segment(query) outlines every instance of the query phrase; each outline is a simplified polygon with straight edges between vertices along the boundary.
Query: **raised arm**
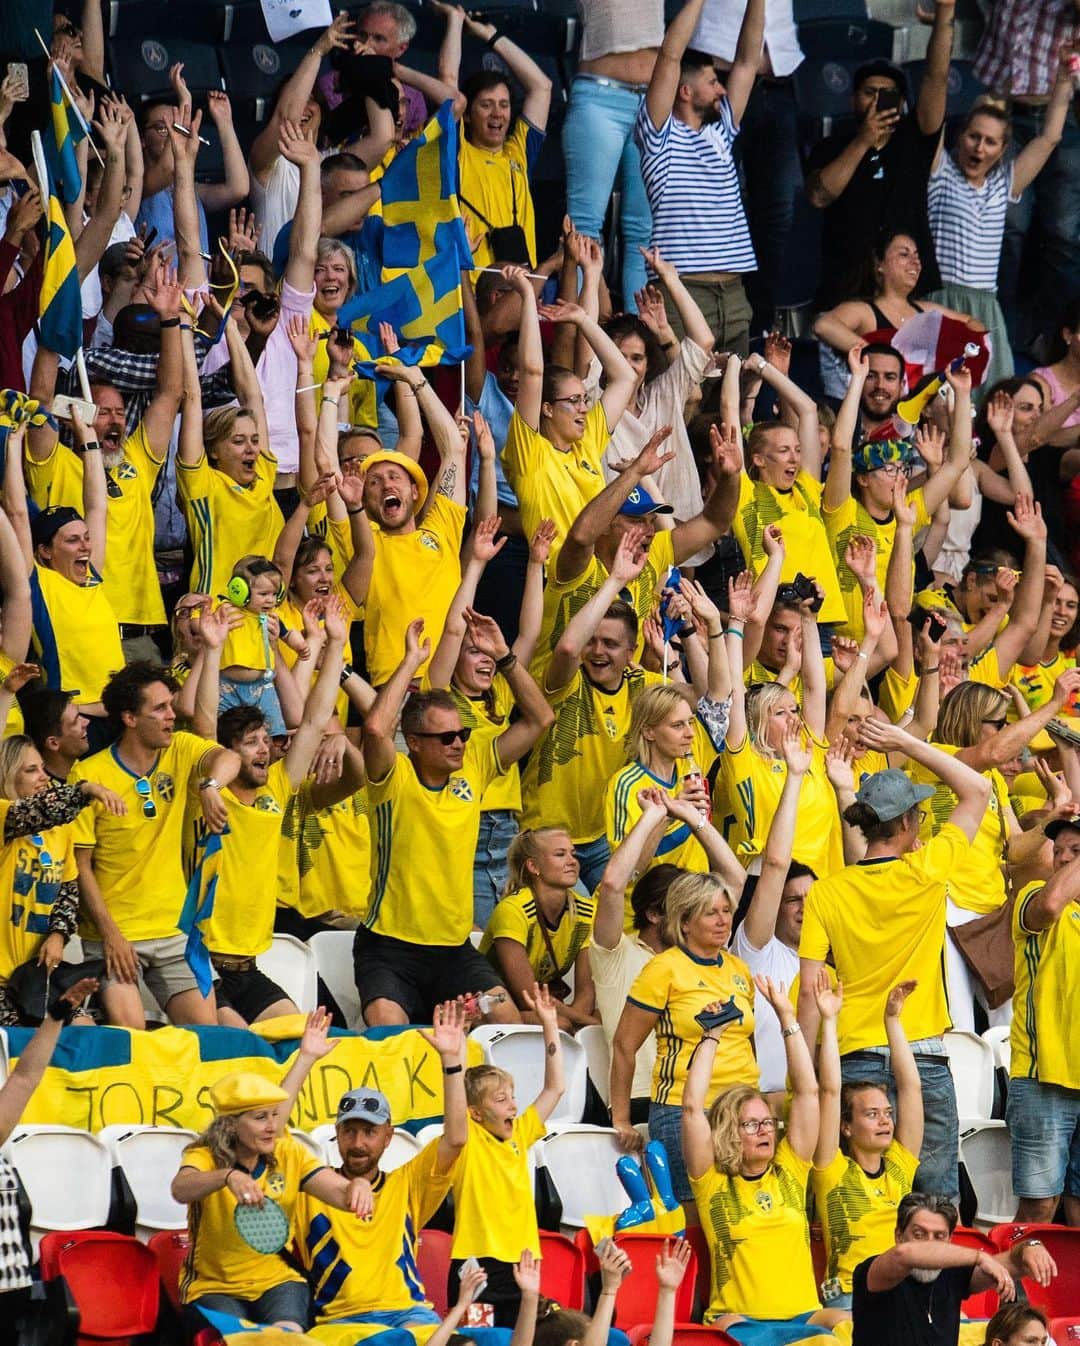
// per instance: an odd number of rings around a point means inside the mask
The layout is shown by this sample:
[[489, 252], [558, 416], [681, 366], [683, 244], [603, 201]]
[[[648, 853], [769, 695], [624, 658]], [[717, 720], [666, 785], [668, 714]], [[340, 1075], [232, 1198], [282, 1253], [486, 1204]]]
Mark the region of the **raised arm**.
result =
[[604, 870], [597, 892], [597, 906], [593, 929], [593, 942], [608, 951], [617, 947], [623, 933], [625, 913], [625, 893], [641, 867], [642, 856], [655, 847], [667, 826], [667, 814], [662, 790], [649, 788], [639, 791], [637, 797], [641, 812], [633, 827], [614, 851]]
[[538, 131], [544, 132], [547, 126], [552, 90], [551, 81], [527, 53], [507, 36], [498, 32], [494, 24], [486, 23], [466, 12], [464, 23], [470, 34], [489, 47], [505, 64], [524, 89], [523, 115], [525, 120]]
[[800, 604], [802, 639], [802, 664], [801, 673], [803, 682], [802, 711], [803, 717], [812, 735], [817, 739], [824, 738], [826, 725], [826, 698], [827, 692], [824, 662], [815, 614], [810, 610], [809, 599]]
[[257, 427], [260, 455], [270, 455], [270, 439], [261, 384], [258, 379], [255, 368], [234, 316], [230, 313], [225, 325], [225, 338], [230, 359], [233, 385], [240, 405], [253, 416]]
[[516, 410], [523, 421], [534, 431], [539, 431], [544, 371], [544, 359], [536, 295], [523, 267], [504, 267], [502, 274], [521, 298], [521, 309], [518, 348], [519, 380]]
[[760, 874], [744, 919], [743, 930], [752, 947], [759, 951], [764, 949], [775, 936], [775, 928], [791, 859], [801, 788], [811, 763], [811, 753], [803, 744], [801, 730], [795, 730], [785, 736], [781, 744], [781, 753], [786, 766], [786, 774], [779, 801], [771, 822], [763, 854]]
[[106, 561], [107, 502], [106, 479], [100, 444], [93, 426], [84, 426], [77, 416], [73, 415], [71, 423], [76, 444], [81, 452], [83, 465], [82, 510], [90, 541], [90, 564], [99, 574], [103, 574]]
[[[26, 559], [13, 526], [5, 511], [0, 510], [0, 587], [3, 593], [2, 620], [0, 627], [0, 650], [10, 659], [17, 663], [25, 658], [30, 643], [32, 624], [31, 600]], [[12, 435], [9, 439], [7, 450], [9, 454], [18, 453], [21, 446]]]
[[[984, 817], [990, 794], [991, 784], [988, 779], [964, 763], [958, 755], [950, 755], [931, 745], [923, 742], [895, 726], [885, 724], [877, 720], [867, 720], [863, 726], [863, 736], [869, 747], [885, 752], [901, 752], [933, 773], [957, 796], [957, 803], [947, 821], [961, 829], [970, 842], [978, 830]], [[1075, 685], [1080, 687], [1080, 672]]]
[[1038, 626], [1044, 591], [1047, 538], [1047, 529], [1039, 503], [1026, 496], [1017, 496], [1013, 509], [1006, 516], [1011, 527], [1025, 542], [1023, 566], [1009, 613], [1009, 622], [996, 637], [993, 645], [1003, 677], [1021, 654]]
[[421, 639], [424, 624], [423, 619], [415, 619], [406, 629], [404, 658], [380, 690], [363, 726], [363, 752], [368, 777], [375, 782], [382, 782], [394, 767], [396, 758], [395, 735], [401, 710], [415, 674], [430, 654], [430, 640]]
[[655, 63], [646, 94], [646, 111], [654, 127], [661, 128], [671, 113], [680, 82], [681, 63], [703, 9], [704, 0], [687, 0], [667, 29]]
[[600, 360], [606, 380], [600, 401], [604, 409], [609, 427], [614, 427], [622, 416], [632, 396], [636, 377], [631, 367], [615, 343], [600, 326], [578, 305], [560, 301], [553, 304], [539, 306], [539, 315], [553, 322], [573, 324]]
[[554, 520], [542, 518], [529, 544], [529, 556], [520, 607], [518, 634], [511, 648], [521, 662], [528, 666], [535, 652], [543, 624], [543, 608], [544, 574], [552, 546], [558, 533]]
[[326, 602], [323, 619], [326, 636], [319, 676], [306, 699], [300, 724], [296, 730], [284, 759], [286, 773], [293, 788], [298, 789], [308, 774], [329, 720], [333, 714], [344, 660], [344, 651], [348, 635], [346, 615], [340, 600], [332, 595]]
[[546, 1121], [556, 1107], [565, 1091], [565, 1077], [557, 1010], [558, 1004], [547, 987], [534, 982], [531, 994], [524, 997], [527, 1008], [534, 1012], [542, 1027], [545, 1052], [545, 1063], [542, 1089], [532, 1103], [542, 1121]]
[[195, 171], [200, 146], [201, 110], [192, 114], [190, 108], [181, 106], [175, 116], [175, 121], [168, 121], [167, 132], [173, 154], [173, 208], [174, 228], [180, 284], [188, 291], [200, 290], [206, 287], [208, 279], [205, 260], [202, 256]]
[[183, 389], [183, 397], [181, 405], [181, 422], [178, 443], [178, 456], [180, 464], [193, 467], [202, 459], [204, 453], [201, 390], [194, 346], [194, 339], [190, 326], [181, 324], [181, 338]]
[[94, 127], [105, 149], [105, 165], [94, 211], [89, 221], [73, 241], [80, 282], [86, 279], [100, 260], [109, 244], [112, 232], [120, 216], [125, 182], [125, 144], [128, 120], [132, 115], [129, 107], [102, 98]]
[[1061, 54], [1061, 62], [1049, 105], [1046, 109], [1042, 132], [1021, 148], [1014, 161], [1012, 169], [1012, 195], [1019, 196], [1041, 171], [1062, 138], [1066, 119], [1074, 91], [1067, 63], [1070, 53], [1064, 50]]
[[289, 250], [284, 279], [292, 288], [307, 296], [313, 288], [318, 243], [322, 218], [322, 202], [320, 182], [319, 155], [317, 148], [297, 123], [283, 120], [280, 125], [278, 137], [279, 154], [300, 169], [300, 184], [297, 206], [289, 241]]
[[163, 266], [157, 270], [153, 286], [148, 291], [147, 298], [158, 317], [160, 325], [160, 346], [157, 364], [157, 381], [155, 393], [142, 416], [142, 424], [153, 455], [163, 461], [167, 456], [173, 429], [183, 393], [183, 359], [181, 326], [190, 324], [191, 320], [181, 309], [183, 292], [176, 273]]
[[950, 427], [948, 454], [941, 468], [929, 478], [923, 488], [924, 501], [928, 513], [933, 515], [941, 504], [945, 502], [965, 471], [971, 459], [972, 437], [971, 402], [971, 372], [963, 367], [956, 371], [946, 370], [946, 378], [954, 393]]
[[906, 999], [917, 986], [917, 982], [908, 980], [900, 983], [890, 991], [885, 1008], [885, 1026], [893, 1076], [896, 1085], [898, 1114], [895, 1125], [895, 1138], [912, 1154], [918, 1157], [922, 1144], [924, 1129], [924, 1111], [921, 1082], [915, 1059], [901, 1021], [901, 1015]]
[[[827, 968], [820, 967], [810, 988], [820, 1021], [820, 1043], [817, 1055], [817, 1075], [819, 1094], [819, 1133], [813, 1159], [815, 1167], [824, 1168], [833, 1160], [839, 1148], [841, 1115], [842, 1079], [838, 1034], [838, 1019], [842, 1004], [843, 988], [839, 981], [834, 990]], [[806, 999], [800, 990], [800, 1008]], [[804, 1037], [809, 1037], [807, 1024], [804, 1028]]]
[[640, 575], [647, 558], [645, 529], [633, 527], [625, 531], [620, 541], [609, 576], [584, 606], [572, 617], [555, 648], [545, 676], [545, 688], [550, 692], [567, 686], [579, 668], [583, 651], [609, 607], [624, 586]]
[[825, 478], [822, 503], [825, 511], [833, 511], [841, 507], [851, 496], [853, 440], [859, 413], [860, 402], [868, 371], [868, 363], [863, 353], [864, 347], [861, 341], [848, 352], [849, 382], [832, 431], [829, 467]]
[[822, 460], [818, 430], [818, 412], [816, 402], [789, 377], [787, 373], [762, 356], [751, 354], [746, 361], [744, 367], [759, 374], [763, 382], [773, 389], [779, 399], [782, 415], [797, 427], [801, 453], [801, 469], [816, 480], [821, 480]]
[[924, 135], [934, 135], [940, 131], [945, 120], [948, 91], [948, 80], [955, 22], [955, 0], [935, 0], [931, 31], [926, 58], [926, 66], [915, 109], [918, 126]]
[[427, 676], [432, 688], [445, 688], [449, 687], [467, 630], [466, 613], [472, 608], [479, 582], [487, 565], [506, 543], [506, 537], [496, 539], [500, 523], [498, 516], [478, 520], [471, 534], [461, 580], [449, 607], [441, 636], [427, 669]]
[[207, 95], [207, 110], [216, 127], [222, 151], [225, 180], [220, 183], [205, 183], [200, 185], [198, 192], [205, 209], [209, 212], [221, 211], [237, 203], [247, 196], [250, 188], [250, 180], [244, 153], [233, 125], [231, 104], [227, 94], [220, 90], [211, 90]]
[[761, 59], [764, 38], [765, 16], [765, 0], [749, 0], [744, 13], [732, 66], [724, 82], [734, 122], [738, 125], [741, 121], [751, 93]]
[[510, 688], [519, 717], [495, 739], [495, 748], [500, 762], [504, 769], [521, 759], [554, 722], [554, 714], [532, 676], [507, 645], [498, 624], [491, 618], [469, 609], [465, 614], [468, 637], [471, 644], [491, 657]]
[[713, 350], [715, 343], [714, 334], [698, 305], [682, 281], [676, 268], [662, 258], [658, 248], [649, 249], [639, 248], [647, 263], [662, 281], [668, 292], [683, 325], [686, 335], [708, 354]]
[[754, 980], [759, 993], [765, 997], [777, 1015], [782, 1031], [791, 1090], [786, 1137], [794, 1152], [807, 1163], [812, 1160], [818, 1143], [820, 1123], [817, 1080], [806, 1035], [802, 1031], [793, 1006], [783, 986], [775, 984], [767, 977], [756, 976]]

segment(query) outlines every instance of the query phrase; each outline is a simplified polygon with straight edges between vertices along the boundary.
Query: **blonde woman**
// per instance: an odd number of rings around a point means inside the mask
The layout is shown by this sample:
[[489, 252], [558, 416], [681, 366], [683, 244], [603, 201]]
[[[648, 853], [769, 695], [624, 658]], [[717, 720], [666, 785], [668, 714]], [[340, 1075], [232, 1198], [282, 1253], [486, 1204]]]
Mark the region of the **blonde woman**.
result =
[[778, 1123], [761, 1091], [746, 1082], [726, 1089], [704, 1111], [715, 1086], [715, 1064], [736, 1024], [729, 1024], [704, 1033], [688, 1071], [682, 1097], [681, 1121], [682, 1149], [709, 1251], [712, 1273], [705, 1323], [723, 1329], [744, 1321], [787, 1327], [806, 1326], [806, 1336], [827, 1341], [834, 1339], [827, 1329], [851, 1315], [820, 1308], [812, 1265], [806, 1204], [807, 1182], [819, 1133], [818, 1090], [809, 1048], [784, 989], [765, 978], [756, 978], [757, 987], [775, 1011], [781, 1025], [792, 1092], [785, 1137], [778, 1141]]
[[[534, 984], [545, 985], [554, 1000], [560, 1028], [572, 1032], [581, 1025], [599, 1023], [588, 953], [596, 907], [595, 899], [574, 891], [581, 870], [567, 829], [556, 827], [524, 830], [511, 841], [507, 856], [508, 878], [507, 891], [490, 916], [479, 950], [490, 958], [527, 1022], [539, 1022], [531, 1008]], [[573, 971], [573, 993], [564, 978]]]
[[756, 1085], [760, 1076], [753, 1049], [754, 988], [747, 966], [727, 950], [735, 909], [734, 897], [718, 875], [690, 873], [680, 877], [669, 887], [665, 903], [664, 933], [671, 946], [646, 964], [631, 988], [612, 1043], [611, 1096], [612, 1120], [622, 1146], [629, 1150], [641, 1149], [641, 1136], [630, 1124], [630, 1102], [635, 1056], [650, 1032], [656, 1031], [657, 1053], [649, 1111], [649, 1135], [666, 1146], [675, 1194], [685, 1204], [693, 1200], [680, 1142], [680, 1115], [687, 1072], [704, 1030], [697, 1016], [714, 1002], [731, 1002], [735, 1016], [724, 1035], [723, 1050], [712, 1057], [711, 1093], [742, 1083]]
[[15, 735], [0, 741], [0, 871], [6, 891], [6, 911], [0, 914], [0, 1024], [16, 1025], [22, 1022], [18, 1008], [7, 994], [6, 984], [17, 967], [34, 959], [49, 972], [62, 961], [64, 947], [77, 925], [79, 895], [73, 838], [69, 824], [95, 798], [116, 815], [126, 812], [123, 802], [111, 791], [94, 782], [85, 781], [70, 785], [53, 782], [45, 770], [41, 756], [28, 737]]

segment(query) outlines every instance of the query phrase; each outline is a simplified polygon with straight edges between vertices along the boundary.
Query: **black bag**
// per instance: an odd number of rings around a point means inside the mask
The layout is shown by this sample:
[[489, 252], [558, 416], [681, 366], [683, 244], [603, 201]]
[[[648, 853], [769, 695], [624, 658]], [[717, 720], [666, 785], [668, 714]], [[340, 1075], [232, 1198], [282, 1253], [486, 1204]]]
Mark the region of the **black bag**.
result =
[[90, 959], [78, 964], [61, 962], [50, 973], [34, 959], [15, 968], [8, 981], [6, 988], [8, 996], [18, 1010], [24, 1024], [37, 1025], [43, 1021], [49, 1007], [55, 1004], [64, 993], [84, 978], [103, 978], [106, 966], [104, 959]]
[[459, 201], [487, 227], [487, 237], [495, 262], [522, 265], [530, 268], [533, 264], [525, 232], [518, 222], [516, 200], [515, 171], [511, 166], [510, 175], [512, 198], [513, 223], [508, 226], [495, 226], [471, 203], [459, 193]]

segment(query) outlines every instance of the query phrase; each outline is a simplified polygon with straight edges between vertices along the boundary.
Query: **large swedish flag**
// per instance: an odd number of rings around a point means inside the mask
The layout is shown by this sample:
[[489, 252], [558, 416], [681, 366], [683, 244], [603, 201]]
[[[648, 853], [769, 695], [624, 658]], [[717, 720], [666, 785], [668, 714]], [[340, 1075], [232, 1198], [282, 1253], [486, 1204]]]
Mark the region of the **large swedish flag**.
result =
[[47, 229], [44, 253], [43, 277], [39, 300], [39, 336], [42, 345], [68, 359], [73, 358], [82, 345], [82, 302], [74, 248], [60, 200], [50, 171], [48, 184]]
[[51, 76], [51, 121], [44, 134], [43, 142], [50, 175], [61, 201], [69, 205], [77, 201], [82, 189], [82, 181], [76, 154], [76, 147], [87, 135], [86, 127], [77, 111], [70, 105], [62, 87], [58, 72], [54, 69]]
[[403, 343], [398, 359], [409, 364], [460, 363], [468, 353], [461, 300], [460, 271], [472, 267], [472, 257], [457, 197], [457, 129], [450, 102], [446, 102], [406, 149], [393, 159], [381, 181], [382, 215], [373, 224], [383, 284], [344, 305], [338, 317], [370, 352], [359, 368], [370, 374], [372, 362], [384, 355], [377, 331], [380, 320], [391, 324]]

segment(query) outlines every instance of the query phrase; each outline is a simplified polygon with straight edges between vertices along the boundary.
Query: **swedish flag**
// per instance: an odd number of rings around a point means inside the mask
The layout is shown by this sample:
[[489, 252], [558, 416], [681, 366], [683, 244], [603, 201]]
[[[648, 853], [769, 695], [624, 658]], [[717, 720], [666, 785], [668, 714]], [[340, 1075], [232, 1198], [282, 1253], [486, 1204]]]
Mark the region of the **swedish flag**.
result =
[[203, 997], [208, 996], [213, 982], [213, 974], [209, 954], [204, 938], [204, 927], [213, 912], [220, 869], [223, 839], [229, 832], [227, 825], [221, 835], [208, 831], [200, 836], [196, 844], [196, 860], [177, 928], [187, 936], [185, 955]]
[[58, 73], [54, 68], [51, 78], [51, 122], [43, 138], [45, 152], [50, 174], [61, 200], [69, 205], [77, 201], [82, 189], [82, 181], [76, 154], [76, 147], [87, 136], [87, 129], [76, 109], [70, 105], [62, 87]]
[[60, 200], [50, 174], [48, 186], [48, 224], [44, 252], [43, 277], [39, 300], [39, 337], [42, 345], [68, 359], [73, 358], [82, 345], [82, 301], [74, 248]]
[[359, 364], [360, 372], [371, 373], [374, 361], [385, 355], [376, 334], [379, 321], [390, 322], [403, 344], [397, 359], [408, 364], [459, 363], [468, 355], [460, 290], [460, 271], [472, 267], [472, 254], [461, 216], [457, 193], [457, 129], [449, 100], [406, 148], [392, 161], [381, 180], [382, 215], [372, 222], [375, 233], [374, 243], [381, 260], [382, 285], [353, 299], [342, 308], [338, 321], [351, 328], [370, 356]]

